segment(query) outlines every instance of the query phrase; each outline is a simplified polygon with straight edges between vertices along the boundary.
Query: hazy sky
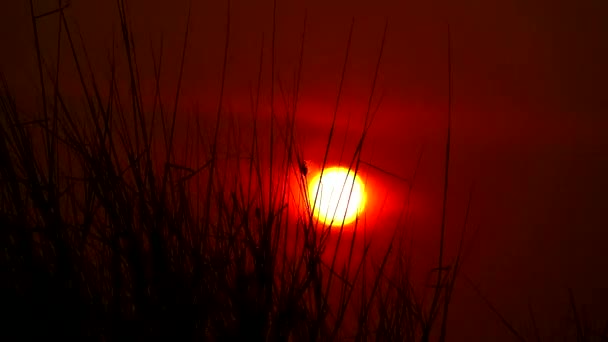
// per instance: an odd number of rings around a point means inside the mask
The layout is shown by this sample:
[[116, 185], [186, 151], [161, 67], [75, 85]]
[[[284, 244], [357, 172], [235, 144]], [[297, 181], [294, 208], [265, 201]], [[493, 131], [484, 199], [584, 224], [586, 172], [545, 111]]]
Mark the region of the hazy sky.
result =
[[[276, 75], [290, 90], [297, 65], [305, 9], [308, 13], [298, 127], [308, 159], [318, 160], [327, 135], [352, 17], [355, 25], [337, 134], [343, 137], [349, 114], [354, 126], [363, 119], [385, 23], [388, 19], [388, 32], [376, 93], [384, 96], [370, 135], [367, 156], [378, 166], [407, 177], [411, 175], [419, 150], [424, 149], [416, 195], [419, 211], [414, 214], [421, 248], [436, 245], [439, 222], [447, 101], [447, 24], [451, 28], [453, 67], [453, 152], [448, 235], [458, 236], [470, 185], [474, 182], [472, 221], [480, 230], [464, 270], [515, 324], [526, 322], [528, 300], [543, 319], [543, 332], [549, 336], [561, 313], [566, 313], [565, 288], [574, 287], [578, 298], [597, 319], [608, 319], [607, 233], [608, 225], [608, 152], [608, 2], [603, 0], [559, 1], [540, 0], [383, 1], [339, 0], [277, 1]], [[255, 84], [263, 36], [265, 45], [264, 84], [269, 87], [272, 0], [236, 0], [232, 2], [227, 105], [245, 121], [249, 119], [249, 84]], [[196, 102], [205, 112], [216, 109], [226, 25], [226, 1], [193, 1], [181, 105], [186, 107]], [[158, 54], [162, 35], [164, 47], [164, 85], [174, 90], [188, 13], [188, 1], [128, 0], [144, 81], [152, 84], [151, 50]], [[28, 1], [4, 1], [0, 6], [0, 68], [16, 91], [31, 90], [36, 78]], [[118, 21], [114, 1], [73, 0], [68, 20], [80, 28], [88, 53], [102, 78]], [[452, 327], [457, 337], [491, 340], [507, 336], [494, 318], [464, 282], [459, 283]], [[56, 41], [57, 17], [49, 17], [40, 23], [42, 46], [52, 57]], [[35, 1], [38, 14], [54, 7], [57, 1]], [[400, 189], [390, 177], [381, 180], [386, 188]]]

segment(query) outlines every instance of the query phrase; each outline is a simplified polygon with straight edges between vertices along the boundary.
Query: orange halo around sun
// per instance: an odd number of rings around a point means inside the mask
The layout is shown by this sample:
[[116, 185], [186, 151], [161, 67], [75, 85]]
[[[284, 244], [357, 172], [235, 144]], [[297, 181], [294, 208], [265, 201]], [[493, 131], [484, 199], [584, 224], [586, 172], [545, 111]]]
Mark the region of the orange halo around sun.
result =
[[309, 198], [311, 205], [314, 209], [314, 215], [322, 222], [328, 224], [340, 225], [344, 219], [344, 225], [354, 222], [358, 216], [362, 213], [366, 203], [366, 195], [364, 185], [359, 176], [355, 176], [354, 171], [343, 167], [331, 167], [324, 170], [322, 177], [320, 172], [312, 178], [309, 184]]

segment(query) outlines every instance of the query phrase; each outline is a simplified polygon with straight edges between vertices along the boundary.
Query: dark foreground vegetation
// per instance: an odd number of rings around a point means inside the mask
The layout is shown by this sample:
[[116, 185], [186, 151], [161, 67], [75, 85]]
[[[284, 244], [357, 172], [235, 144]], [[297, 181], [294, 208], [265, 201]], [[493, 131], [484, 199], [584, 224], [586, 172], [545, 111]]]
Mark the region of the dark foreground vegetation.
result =
[[[443, 240], [438, 242], [438, 264], [424, 287], [416, 288], [410, 278], [407, 242], [399, 232], [407, 223], [407, 202], [402, 219], [392, 229], [390, 245], [379, 255], [369, 253], [373, 241], [364, 237], [358, 221], [347, 235], [340, 224], [320, 225], [312, 215], [306, 196], [307, 174], [295, 134], [298, 88], [289, 94], [285, 113], [270, 109], [270, 149], [263, 149], [258, 131], [260, 83], [253, 87], [251, 99], [252, 132], [248, 140], [237, 134], [222, 136], [220, 126], [225, 115], [222, 86], [214, 121], [196, 120], [184, 139], [177, 139], [176, 123], [179, 119], [179, 84], [173, 104], [161, 103], [162, 50], [155, 58], [156, 86], [152, 103], [143, 102], [134, 45], [123, 3], [119, 1], [122, 49], [111, 53], [109, 83], [100, 82], [66, 20], [67, 8], [44, 15], [45, 20], [59, 20], [57, 56], [47, 59], [38, 46], [37, 23], [42, 17], [31, 8], [40, 83], [29, 95], [40, 103], [34, 113], [19, 108], [6, 82], [0, 84], [0, 311], [2, 340], [160, 340], [275, 341], [348, 340], [411, 341], [446, 340], [450, 299], [461, 263], [460, 251], [454, 260], [444, 261]], [[78, 76], [85, 107], [73, 105], [61, 85], [59, 65], [67, 60]], [[357, 172], [366, 130], [349, 165]], [[578, 340], [586, 340], [593, 332], [576, 319]], [[118, 79], [129, 81], [128, 96], [118, 88]], [[371, 124], [373, 84], [365, 127]], [[445, 174], [447, 183], [450, 144], [448, 131]], [[127, 65], [127, 72], [119, 74], [115, 66], [118, 60]], [[505, 327], [518, 339], [525, 339], [504, 320]], [[229, 152], [239, 157], [230, 162], [220, 156]], [[229, 48], [230, 21], [226, 33], [226, 52]], [[332, 147], [332, 126], [326, 149]]]

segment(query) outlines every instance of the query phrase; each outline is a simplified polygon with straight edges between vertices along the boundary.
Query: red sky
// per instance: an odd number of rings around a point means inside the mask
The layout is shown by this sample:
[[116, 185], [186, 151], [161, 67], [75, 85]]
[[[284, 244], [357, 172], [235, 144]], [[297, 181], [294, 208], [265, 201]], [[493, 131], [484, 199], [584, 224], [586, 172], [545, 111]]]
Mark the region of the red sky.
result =
[[[305, 8], [308, 12], [298, 132], [306, 142], [304, 150], [308, 159], [318, 161], [329, 129], [351, 18], [355, 20], [351, 55], [347, 70], [337, 135], [343, 140], [348, 114], [354, 124], [362, 120], [369, 93], [385, 20], [390, 24], [376, 92], [384, 96], [363, 157], [392, 172], [409, 178], [421, 147], [424, 151], [416, 189], [419, 211], [415, 214], [421, 249], [436, 245], [441, 205], [442, 166], [446, 124], [447, 92], [447, 23], [451, 29], [453, 60], [453, 152], [447, 233], [454, 238], [461, 227], [469, 188], [474, 180], [472, 222], [481, 228], [465, 270], [504, 314], [518, 324], [525, 321], [529, 299], [539, 315], [547, 316], [543, 328], [549, 336], [561, 312], [566, 313], [565, 288], [573, 287], [579, 300], [600, 319], [608, 319], [608, 275], [608, 258], [605, 248], [608, 237], [608, 180], [608, 118], [608, 2], [600, 0], [560, 1], [539, 0], [495, 1], [480, 0], [442, 1], [321, 1], [277, 1], [276, 72], [285, 84], [293, 83]], [[232, 20], [227, 83], [227, 104], [242, 122], [249, 120], [249, 84], [255, 84], [262, 34], [265, 38], [265, 86], [270, 86], [268, 77], [272, 16], [272, 0], [234, 0], [231, 8]], [[183, 88], [183, 108], [197, 102], [203, 112], [216, 110], [226, 24], [226, 1], [193, 1]], [[152, 84], [150, 48], [158, 49], [162, 32], [165, 51], [164, 85], [174, 90], [187, 16], [188, 1], [129, 0], [130, 16], [141, 56], [142, 78]], [[16, 90], [29, 90], [36, 79], [29, 9], [25, 1], [4, 1], [0, 7], [1, 69]], [[70, 22], [80, 27], [90, 57], [102, 75], [117, 19], [114, 1], [74, 0], [68, 13]], [[502, 340], [506, 335], [494, 318], [464, 282], [460, 283], [454, 312], [454, 339]], [[51, 17], [41, 24], [43, 46], [53, 52], [57, 21]], [[39, 13], [54, 6], [56, 1], [36, 1]], [[386, 188], [400, 189], [389, 176], [381, 180]]]

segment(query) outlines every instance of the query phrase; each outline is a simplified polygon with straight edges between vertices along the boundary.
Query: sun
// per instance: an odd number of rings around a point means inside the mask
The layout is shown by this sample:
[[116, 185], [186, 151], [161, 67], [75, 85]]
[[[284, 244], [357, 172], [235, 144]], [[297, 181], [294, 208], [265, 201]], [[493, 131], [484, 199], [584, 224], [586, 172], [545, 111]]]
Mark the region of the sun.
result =
[[354, 222], [357, 216], [361, 214], [365, 206], [366, 198], [365, 188], [363, 183], [359, 177], [354, 171], [343, 167], [326, 168], [322, 175], [320, 172], [312, 178], [309, 184], [309, 198], [311, 205], [314, 209], [314, 215], [322, 222], [328, 224], [340, 225], [344, 220], [344, 225]]

